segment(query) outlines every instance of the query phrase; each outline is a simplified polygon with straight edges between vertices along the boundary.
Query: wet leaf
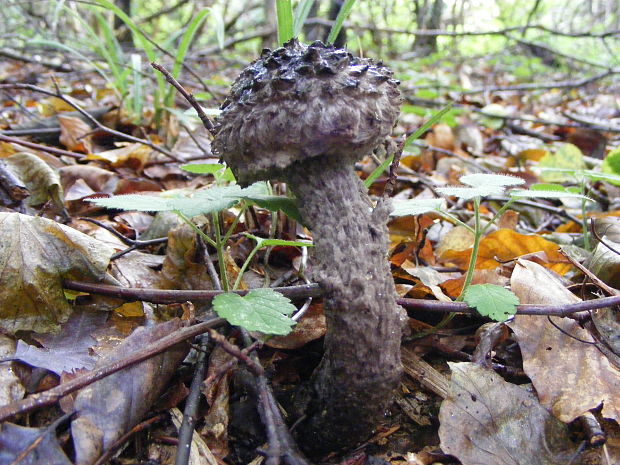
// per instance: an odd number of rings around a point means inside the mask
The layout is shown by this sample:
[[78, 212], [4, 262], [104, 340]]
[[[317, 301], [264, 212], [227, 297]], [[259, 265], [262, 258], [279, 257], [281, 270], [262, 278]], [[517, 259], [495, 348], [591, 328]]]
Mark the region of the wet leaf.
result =
[[570, 441], [568, 428], [552, 416], [538, 401], [534, 395], [523, 388], [505, 381], [493, 371], [471, 363], [449, 363], [452, 373], [448, 397], [442, 403], [439, 415], [440, 425], [439, 432], [442, 451], [457, 457], [463, 465], [566, 465], [578, 448]]
[[289, 299], [270, 289], [255, 289], [243, 297], [233, 293], [221, 294], [216, 297], [213, 302], [214, 309], [220, 317], [226, 318], [233, 325], [240, 326], [251, 331], [258, 331], [268, 334], [285, 335], [289, 333], [295, 322], [287, 316], [295, 311], [295, 307], [291, 304]]
[[[552, 411], [555, 416], [565, 422], [569, 422], [588, 410], [596, 408], [603, 403], [602, 415], [607, 418], [620, 420], [620, 372], [592, 343], [593, 337], [574, 320], [565, 318], [551, 317], [555, 327], [546, 319], [537, 316], [517, 315], [509, 325], [515, 333], [523, 358], [524, 370], [531, 379], [538, 394], [541, 403]], [[518, 260], [511, 278], [511, 288], [522, 304], [553, 304], [572, 303], [580, 300], [567, 290], [551, 272], [538, 264], [525, 260]]]
[[16, 213], [0, 213], [0, 235], [3, 239], [0, 243], [0, 274], [4, 283], [0, 289], [0, 325], [5, 331], [30, 330], [45, 332], [56, 330], [70, 316], [71, 308], [65, 298], [62, 288], [62, 279], [97, 280], [103, 279], [110, 257], [114, 251], [109, 247], [94, 239], [73, 229], [44, 218], [28, 216]]
[[43, 347], [39, 347], [25, 343], [22, 339], [18, 341], [15, 357], [30, 365], [47, 369], [59, 375], [63, 372], [71, 372], [77, 369], [84, 368], [91, 369], [95, 366], [96, 358], [91, 354], [89, 349], [96, 344], [96, 340], [90, 335], [106, 322], [107, 316], [105, 312], [82, 311], [73, 313], [67, 322], [63, 324], [59, 333], [46, 335], [33, 336]]
[[[6, 422], [0, 425], [0, 465], [9, 465], [18, 463], [21, 465], [39, 465], [43, 463], [51, 465], [71, 465], [71, 461], [67, 458], [60, 445], [56, 436], [54, 427], [40, 428], [25, 427]], [[29, 452], [22, 457], [22, 454], [27, 451]]]
[[[138, 423], [163, 391], [177, 366], [187, 354], [187, 344], [180, 344], [163, 353], [111, 375], [80, 390], [75, 400], [75, 409], [79, 411], [79, 417], [74, 420], [71, 428], [76, 454], [76, 462], [83, 465], [89, 464], [98, 458], [100, 451], [107, 449], [115, 440]], [[137, 329], [109, 355], [98, 362], [99, 365], [122, 359], [134, 351], [160, 339], [179, 329], [181, 325], [180, 320], [173, 320], [150, 327], [141, 327]]]

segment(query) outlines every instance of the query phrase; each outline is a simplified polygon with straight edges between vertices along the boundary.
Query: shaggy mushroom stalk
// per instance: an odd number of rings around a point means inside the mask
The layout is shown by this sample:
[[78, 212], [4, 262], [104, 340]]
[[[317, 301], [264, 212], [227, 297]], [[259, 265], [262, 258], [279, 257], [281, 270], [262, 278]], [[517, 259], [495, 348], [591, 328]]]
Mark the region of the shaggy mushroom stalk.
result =
[[371, 60], [356, 58], [345, 51], [317, 42], [307, 46], [293, 40], [273, 52], [266, 49], [260, 58], [245, 69], [233, 85], [221, 115], [214, 147], [232, 169], [240, 183], [246, 184], [263, 179], [284, 180], [297, 197], [303, 221], [312, 232], [315, 245], [312, 251], [312, 277], [323, 288], [327, 326], [323, 358], [301, 396], [306, 403], [305, 418], [297, 428], [299, 440], [305, 451], [315, 454], [351, 447], [368, 437], [380, 421], [391, 401], [401, 373], [400, 354], [401, 321], [400, 310], [395, 301], [394, 285], [386, 257], [388, 244], [386, 223], [389, 209], [382, 203], [373, 208], [362, 183], [354, 171], [355, 161], [370, 153], [390, 133], [398, 114], [400, 94], [388, 68]]

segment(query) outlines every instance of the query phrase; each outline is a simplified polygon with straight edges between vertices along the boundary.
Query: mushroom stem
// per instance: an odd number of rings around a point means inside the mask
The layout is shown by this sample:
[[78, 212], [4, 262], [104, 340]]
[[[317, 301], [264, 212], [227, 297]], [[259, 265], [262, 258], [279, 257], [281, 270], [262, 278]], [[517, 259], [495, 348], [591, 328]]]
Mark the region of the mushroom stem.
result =
[[383, 204], [373, 210], [365, 188], [353, 169], [353, 164], [333, 156], [319, 156], [295, 163], [284, 171], [286, 181], [298, 199], [303, 220], [313, 233], [315, 246], [312, 250], [313, 277], [323, 289], [327, 329], [324, 346], [324, 355], [310, 382], [310, 404], [306, 411], [307, 419], [298, 427], [300, 443], [308, 453], [318, 453], [337, 450], [353, 446], [368, 437], [381, 419], [390, 403], [401, 373], [400, 352], [401, 327], [398, 307], [395, 301], [394, 284], [386, 257], [388, 242], [386, 222], [389, 211]]

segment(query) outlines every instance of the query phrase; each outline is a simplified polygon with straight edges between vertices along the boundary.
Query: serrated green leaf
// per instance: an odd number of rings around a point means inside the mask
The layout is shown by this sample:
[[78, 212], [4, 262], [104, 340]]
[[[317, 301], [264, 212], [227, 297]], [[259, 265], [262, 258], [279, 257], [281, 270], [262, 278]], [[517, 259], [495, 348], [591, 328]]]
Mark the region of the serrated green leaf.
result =
[[223, 170], [226, 166], [222, 164], [195, 163], [191, 164], [180, 165], [180, 168], [186, 171], [197, 174], [214, 174], [218, 172]]
[[500, 286], [489, 284], [481, 284], [468, 287], [463, 296], [463, 300], [471, 307], [475, 308], [481, 315], [486, 316], [496, 321], [504, 321], [516, 314], [517, 306], [520, 303], [518, 297], [512, 292]]
[[296, 309], [289, 299], [271, 289], [262, 288], [250, 291], [247, 295], [242, 297], [233, 293], [220, 294], [213, 301], [213, 308], [219, 316], [226, 319], [230, 324], [242, 327], [250, 331], [259, 331], [267, 334], [284, 335], [288, 334], [295, 323], [288, 315], [292, 314]]
[[518, 177], [507, 175], [484, 173], [475, 173], [466, 175], [459, 178], [459, 182], [473, 187], [496, 186], [506, 187], [511, 186], [521, 185], [525, 183], [524, 179]]
[[303, 223], [297, 204], [297, 200], [295, 199], [281, 196], [267, 195], [247, 195], [243, 197], [261, 207], [273, 212], [281, 210], [289, 217], [301, 223]]
[[548, 183], [537, 183], [530, 186], [530, 190], [537, 191], [544, 191], [546, 192], [551, 191], [566, 192], [566, 187], [562, 185], [558, 184]]
[[590, 179], [595, 181], [600, 180], [608, 182], [614, 185], [620, 185], [620, 174], [614, 173], [609, 173], [605, 171], [605, 161], [603, 161], [602, 168], [603, 172], [598, 172], [590, 170], [587, 170], [583, 172], [586, 177]]
[[155, 195], [143, 194], [129, 194], [125, 195], [121, 195], [105, 198], [85, 199], [88, 201], [100, 206], [108, 208], [124, 210], [131, 210], [155, 212], [162, 211], [170, 211], [171, 209], [167, 199]]
[[390, 216], [407, 216], [411, 215], [414, 216], [423, 214], [431, 211], [442, 210], [446, 210], [446, 203], [445, 199], [439, 198], [432, 198], [430, 199], [414, 199], [399, 201], [393, 201], [393, 210], [390, 214]]
[[571, 192], [566, 188], [563, 188], [563, 190], [559, 190], [555, 189], [551, 190], [539, 190], [517, 189], [513, 190], [509, 192], [510, 196], [514, 198], [578, 198], [590, 201], [594, 201], [592, 199], [586, 196], [579, 193]]
[[483, 197], [489, 195], [501, 195], [504, 191], [504, 186], [489, 185], [488, 186], [470, 187], [453, 187], [437, 188], [436, 191], [445, 195], [458, 197], [467, 200], [477, 197]]

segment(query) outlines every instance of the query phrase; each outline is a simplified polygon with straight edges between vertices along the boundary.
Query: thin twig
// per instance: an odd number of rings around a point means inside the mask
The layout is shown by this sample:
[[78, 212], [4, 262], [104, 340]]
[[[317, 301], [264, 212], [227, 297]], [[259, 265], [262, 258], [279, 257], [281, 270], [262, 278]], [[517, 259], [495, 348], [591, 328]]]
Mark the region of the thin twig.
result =
[[14, 144], [49, 153], [59, 156], [66, 156], [77, 159], [83, 159], [86, 155], [78, 153], [47, 146], [26, 141], [13, 137], [5, 136], [7, 135], [0, 134], [0, 141], [2, 141]]
[[202, 335], [199, 347], [198, 354], [195, 365], [195, 369], [185, 407], [183, 414], [183, 418], [178, 436], [179, 441], [177, 447], [176, 454], [175, 465], [187, 465], [189, 461], [192, 438], [195, 431], [195, 426], [196, 422], [201, 390], [200, 389], [206, 372], [207, 364], [207, 348], [209, 339], [206, 335]]
[[204, 126], [211, 134], [215, 136], [215, 132], [214, 130], [215, 126], [205, 113], [192, 94], [185, 89], [170, 73], [167, 69], [158, 63], [152, 62], [151, 66], [158, 71], [162, 73], [168, 82], [177, 89], [196, 111]]
[[162, 413], [139, 423], [132, 428], [111, 444], [107, 449], [92, 465], [102, 465], [106, 463], [122, 445], [126, 443], [133, 435], [146, 429], [157, 423], [161, 422], [167, 418], [167, 414]]

